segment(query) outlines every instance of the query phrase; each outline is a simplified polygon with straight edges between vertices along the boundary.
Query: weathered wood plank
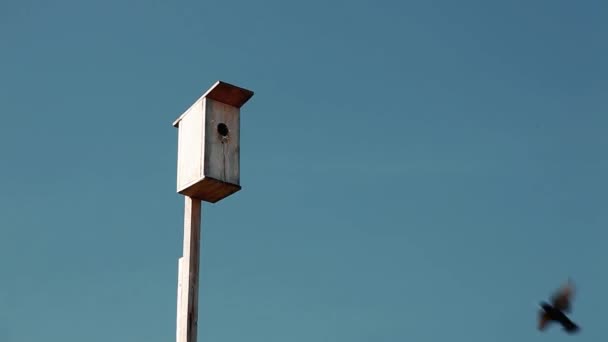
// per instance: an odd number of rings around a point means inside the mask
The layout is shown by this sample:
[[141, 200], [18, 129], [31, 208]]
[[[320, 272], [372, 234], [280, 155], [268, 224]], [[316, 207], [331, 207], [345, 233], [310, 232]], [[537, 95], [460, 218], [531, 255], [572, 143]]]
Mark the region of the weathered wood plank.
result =
[[205, 109], [206, 121], [204, 136], [204, 149], [203, 176], [212, 178], [227, 183], [226, 186], [235, 185], [240, 185], [240, 151], [239, 147], [240, 123], [240, 109], [211, 99], [206, 99]]
[[193, 184], [179, 192], [180, 194], [205, 201], [211, 203], [216, 203], [220, 200], [241, 190], [241, 186], [223, 182], [219, 180], [209, 177], [205, 177], [200, 181]]
[[178, 161], [177, 184], [178, 189], [181, 189], [188, 184], [198, 181], [201, 177], [202, 169], [202, 156], [204, 152], [204, 125], [205, 115], [202, 103], [197, 102], [188, 109], [187, 114], [183, 119], [183, 123], [178, 127]]
[[227, 197], [240, 190], [240, 108], [253, 96], [253, 92], [224, 82], [218, 81], [201, 97], [182, 114], [174, 124], [178, 129], [178, 161], [177, 192], [181, 194], [207, 202], [215, 203]]
[[184, 226], [183, 255], [181, 265], [181, 276], [177, 275], [181, 280], [181, 289], [178, 307], [177, 330], [177, 342], [197, 342], [198, 316], [198, 299], [199, 277], [201, 213], [201, 200], [194, 199], [185, 195]]
[[182, 304], [183, 273], [183, 257], [180, 257], [178, 261], [178, 270], [177, 293], [177, 299], [176, 332], [176, 342], [180, 342], [180, 337], [182, 334], [181, 329], [182, 327], [181, 322], [182, 312], [181, 308]]

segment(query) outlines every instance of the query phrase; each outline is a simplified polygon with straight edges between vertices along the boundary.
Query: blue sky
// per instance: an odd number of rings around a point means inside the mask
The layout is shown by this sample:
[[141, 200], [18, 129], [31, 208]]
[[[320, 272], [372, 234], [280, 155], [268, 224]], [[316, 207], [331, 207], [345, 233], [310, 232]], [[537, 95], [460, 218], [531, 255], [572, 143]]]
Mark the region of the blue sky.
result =
[[256, 95], [243, 107], [241, 122], [241, 192], [203, 210], [199, 341], [229, 342], [368, 341], [564, 341], [568, 338], [555, 326], [543, 335], [536, 331], [537, 305], [570, 275], [579, 286], [572, 318], [583, 327], [577, 341], [599, 341], [604, 337], [606, 292], [608, 169], [608, 67], [608, 5], [602, 1], [273, 1], [56, 1], [4, 0], [0, 2], [0, 172], [0, 340], [8, 342], [51, 341], [170, 341], [174, 339], [177, 261], [182, 251], [183, 198], [175, 192], [177, 132], [170, 123], [218, 79], [252, 89]]

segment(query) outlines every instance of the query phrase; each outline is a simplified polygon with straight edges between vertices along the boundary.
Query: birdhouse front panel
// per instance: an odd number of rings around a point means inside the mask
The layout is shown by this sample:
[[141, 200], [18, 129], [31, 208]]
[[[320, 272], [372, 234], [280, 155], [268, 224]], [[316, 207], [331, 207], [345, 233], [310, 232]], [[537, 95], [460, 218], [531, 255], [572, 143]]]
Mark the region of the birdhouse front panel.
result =
[[205, 148], [203, 167], [203, 175], [220, 181], [236, 185], [240, 184], [239, 158], [240, 160], [239, 133], [240, 123], [239, 108], [212, 99], [206, 98], [205, 103], [206, 122], [205, 129], [205, 140], [204, 144]]

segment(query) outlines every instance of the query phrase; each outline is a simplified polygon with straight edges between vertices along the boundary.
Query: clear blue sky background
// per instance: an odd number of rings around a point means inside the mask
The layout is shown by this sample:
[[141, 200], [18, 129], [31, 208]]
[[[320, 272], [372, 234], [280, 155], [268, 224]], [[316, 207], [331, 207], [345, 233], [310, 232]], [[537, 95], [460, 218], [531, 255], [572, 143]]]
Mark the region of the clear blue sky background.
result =
[[177, 132], [170, 123], [218, 79], [252, 89], [256, 94], [242, 110], [242, 191], [217, 205], [204, 205], [199, 341], [227, 342], [398, 341], [567, 341], [557, 326], [543, 335], [536, 331], [537, 305], [570, 275], [579, 286], [572, 318], [584, 328], [577, 341], [601, 341], [606, 335], [608, 225], [608, 94], [608, 4], [604, 1], [218, 1], [0, 1], [0, 342], [58, 341], [128, 341], [165, 342], [174, 340], [177, 262], [182, 250], [183, 198], [175, 192]]

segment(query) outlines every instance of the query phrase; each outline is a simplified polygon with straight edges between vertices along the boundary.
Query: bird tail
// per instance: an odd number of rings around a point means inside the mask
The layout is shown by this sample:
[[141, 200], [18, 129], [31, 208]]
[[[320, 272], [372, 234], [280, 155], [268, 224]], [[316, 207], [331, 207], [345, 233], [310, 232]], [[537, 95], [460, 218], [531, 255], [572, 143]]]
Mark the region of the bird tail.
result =
[[578, 325], [571, 321], [568, 321], [564, 323], [564, 330], [570, 333], [572, 333], [576, 332], [580, 330], [580, 328]]

